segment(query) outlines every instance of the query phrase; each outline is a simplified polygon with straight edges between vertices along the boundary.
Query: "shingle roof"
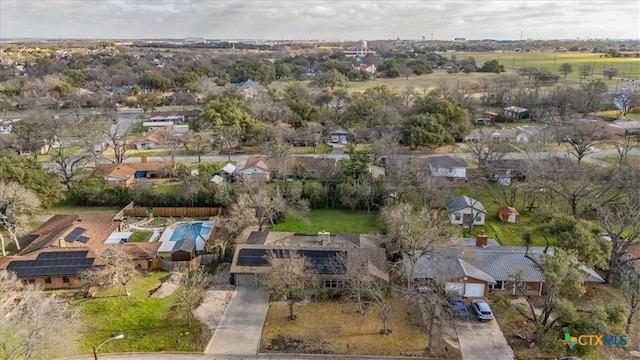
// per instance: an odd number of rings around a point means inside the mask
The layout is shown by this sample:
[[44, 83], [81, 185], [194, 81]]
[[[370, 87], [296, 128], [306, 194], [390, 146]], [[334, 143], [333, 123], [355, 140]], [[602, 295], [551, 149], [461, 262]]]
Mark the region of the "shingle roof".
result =
[[171, 139], [171, 135], [167, 130], [158, 128], [148, 131], [145, 135], [137, 137], [134, 141], [136, 143], [147, 141], [153, 142], [157, 144], [165, 144], [169, 143]]
[[429, 162], [432, 167], [445, 168], [467, 168], [467, 164], [462, 158], [455, 156], [451, 156], [445, 155], [447, 156], [439, 156], [429, 157]]
[[[459, 257], [457, 252], [444, 248], [439, 248], [437, 251], [431, 252], [427, 255], [423, 255], [420, 251], [416, 251], [417, 259], [413, 272], [413, 278], [433, 278], [441, 276], [445, 276], [450, 279], [469, 277], [495, 284], [496, 280], [492, 276], [465, 260]], [[403, 263], [407, 274], [411, 273], [411, 258], [407, 253], [403, 253]]]
[[183, 239], [176, 242], [171, 252], [173, 253], [181, 251], [184, 252], [188, 252], [190, 253], [194, 251], [196, 247], [196, 241], [192, 239]]
[[269, 167], [265, 162], [267, 158], [263, 158], [259, 156], [249, 156], [242, 170], [245, 170], [255, 166], [256, 167], [265, 171], [269, 171]]
[[469, 207], [481, 212], [486, 212], [485, 208], [479, 201], [463, 195], [452, 199], [447, 202], [447, 208], [449, 212], [454, 212], [463, 209], [469, 208]]

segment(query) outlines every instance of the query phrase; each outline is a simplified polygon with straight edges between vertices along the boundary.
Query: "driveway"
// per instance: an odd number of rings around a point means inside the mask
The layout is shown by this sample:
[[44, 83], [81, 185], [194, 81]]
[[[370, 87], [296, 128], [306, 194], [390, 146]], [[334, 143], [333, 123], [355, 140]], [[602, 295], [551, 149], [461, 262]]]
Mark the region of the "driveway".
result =
[[266, 317], [269, 305], [269, 294], [257, 287], [237, 286], [230, 300], [226, 310], [220, 322], [215, 330], [212, 338], [205, 350], [205, 354], [244, 355], [256, 355], [258, 352], [261, 338], [261, 334]]
[[456, 322], [456, 328], [458, 335], [458, 340], [463, 360], [485, 360], [489, 359], [496, 360], [514, 360], [514, 355], [513, 351], [508, 344], [496, 321], [480, 322], [473, 317], [469, 320], [461, 320]]

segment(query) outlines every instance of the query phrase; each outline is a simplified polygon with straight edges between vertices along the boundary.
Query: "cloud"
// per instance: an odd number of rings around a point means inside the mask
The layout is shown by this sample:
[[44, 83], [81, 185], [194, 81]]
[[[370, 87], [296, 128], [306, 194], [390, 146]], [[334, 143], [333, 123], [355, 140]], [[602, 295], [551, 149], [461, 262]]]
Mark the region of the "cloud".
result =
[[303, 39], [310, 37], [317, 39], [339, 40], [404, 38], [416, 39], [433, 34], [435, 39], [451, 39], [455, 37], [509, 39], [519, 38], [521, 32], [528, 38], [540, 39], [559, 38], [640, 38], [640, 2], [633, 0], [590, 0], [574, 1], [460, 0], [400, 0], [396, 1], [310, 0], [303, 1], [287, 0], [101, 0], [0, 0], [0, 38], [36, 37], [41, 38], [177, 38], [195, 36], [212, 38]]

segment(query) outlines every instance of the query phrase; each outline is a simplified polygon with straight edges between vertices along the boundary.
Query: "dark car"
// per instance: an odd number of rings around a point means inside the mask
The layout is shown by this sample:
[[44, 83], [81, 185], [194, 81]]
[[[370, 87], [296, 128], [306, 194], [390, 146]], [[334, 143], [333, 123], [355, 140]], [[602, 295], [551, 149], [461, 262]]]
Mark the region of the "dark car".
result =
[[488, 321], [494, 319], [493, 314], [488, 304], [485, 300], [479, 299], [473, 299], [471, 305], [471, 307], [475, 314], [477, 319], [481, 321], [486, 320]]
[[469, 319], [469, 314], [466, 305], [461, 299], [453, 297], [448, 298], [449, 303], [453, 306], [453, 313], [456, 318], [465, 320]]

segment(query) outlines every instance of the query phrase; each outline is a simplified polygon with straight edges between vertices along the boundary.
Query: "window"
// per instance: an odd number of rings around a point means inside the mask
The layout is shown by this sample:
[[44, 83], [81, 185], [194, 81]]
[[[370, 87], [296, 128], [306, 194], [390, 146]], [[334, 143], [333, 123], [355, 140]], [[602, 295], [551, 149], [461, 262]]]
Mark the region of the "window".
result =
[[491, 289], [496, 290], [504, 290], [505, 288], [505, 282], [503, 281], [496, 281], [496, 284], [492, 285], [491, 284]]
[[478, 213], [475, 218], [475, 221], [481, 221], [482, 219], [482, 213]]
[[325, 280], [324, 283], [324, 288], [339, 288], [341, 284], [340, 283], [339, 281], [335, 280]]
[[44, 280], [45, 284], [51, 284], [52, 282], [51, 277], [45, 277]]
[[28, 279], [28, 284], [31, 284], [32, 285], [36, 283], [35, 279], [31, 278]]
[[68, 276], [64, 276], [62, 277], [63, 283], [70, 283], [70, 280]]
[[460, 221], [461, 219], [461, 215], [459, 214], [455, 214], [455, 221]]

